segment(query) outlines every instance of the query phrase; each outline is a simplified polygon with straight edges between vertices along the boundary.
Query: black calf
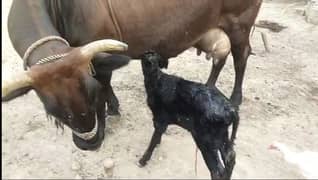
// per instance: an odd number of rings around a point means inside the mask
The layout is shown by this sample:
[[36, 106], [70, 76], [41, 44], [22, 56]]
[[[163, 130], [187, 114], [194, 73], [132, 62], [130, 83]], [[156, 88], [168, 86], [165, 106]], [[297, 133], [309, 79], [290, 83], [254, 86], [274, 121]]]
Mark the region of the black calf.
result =
[[[233, 149], [234, 140], [236, 135], [239, 119], [238, 113], [227, 98], [215, 87], [209, 88], [203, 84], [185, 80], [181, 78], [163, 73], [160, 69], [158, 63], [161, 59], [160, 55], [154, 52], [147, 52], [142, 57], [142, 68], [144, 76], [145, 87], [147, 94], [147, 103], [153, 114], [153, 121], [155, 130], [148, 148], [138, 163], [143, 167], [151, 157], [153, 151], [156, 145], [160, 143], [162, 135], [169, 124], [176, 124], [190, 131], [193, 137], [195, 142], [200, 150], [211, 173], [211, 178], [223, 178], [230, 179], [235, 162], [235, 152]], [[231, 138], [229, 139], [228, 127], [233, 123]]]

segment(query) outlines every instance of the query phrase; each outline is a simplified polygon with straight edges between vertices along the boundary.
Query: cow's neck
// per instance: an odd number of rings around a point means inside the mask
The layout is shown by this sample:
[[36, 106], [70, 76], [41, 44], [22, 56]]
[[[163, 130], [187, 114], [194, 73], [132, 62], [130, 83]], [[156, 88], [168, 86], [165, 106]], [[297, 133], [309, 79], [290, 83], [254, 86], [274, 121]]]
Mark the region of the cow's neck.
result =
[[[18, 3], [14, 3], [12, 7], [11, 12], [20, 12], [10, 14], [8, 18], [8, 30], [10, 38], [16, 50], [21, 57], [23, 57], [26, 51], [33, 43], [42, 38], [53, 35], [57, 36], [61, 36], [52, 24], [47, 12], [46, 9], [45, 1], [38, 0], [38, 1], [29, 0], [25, 0]], [[30, 66], [36, 63], [42, 58], [67, 51], [68, 46], [62, 42], [54, 40], [52, 40], [39, 46], [33, 50], [28, 59], [28, 65]]]

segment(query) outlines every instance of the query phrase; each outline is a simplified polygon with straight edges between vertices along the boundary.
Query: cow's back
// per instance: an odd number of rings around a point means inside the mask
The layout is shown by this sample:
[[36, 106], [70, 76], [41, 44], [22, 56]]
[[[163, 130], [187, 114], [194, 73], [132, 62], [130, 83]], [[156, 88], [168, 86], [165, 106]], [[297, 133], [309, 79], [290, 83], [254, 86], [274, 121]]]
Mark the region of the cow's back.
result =
[[162, 1], [154, 0], [133, 0], [129, 1], [123, 0], [115, 0], [113, 4], [120, 26], [123, 35], [123, 39], [132, 47], [129, 52], [132, 56], [136, 56], [150, 48], [155, 50], [164, 57], [171, 57], [175, 56], [193, 45], [200, 35], [207, 31], [211, 27], [217, 25], [220, 10], [221, 2], [217, 0], [181, 0], [166, 0]]
[[[162, 1], [154, 0], [110, 0], [111, 8], [108, 0], [93, 1], [78, 0], [74, 1], [61, 1], [64, 6], [63, 14], [64, 28], [63, 26], [64, 35], [76, 45], [80, 45], [96, 39], [111, 38], [121, 40], [129, 44], [129, 49], [127, 54], [134, 58], [136, 58], [145, 51], [152, 49], [159, 53], [165, 58], [173, 57], [190, 47], [198, 40], [200, 36], [210, 28], [217, 25], [222, 3], [220, 0], [166, 0]], [[114, 21], [118, 22], [118, 28], [115, 28]], [[71, 9], [70, 3], [74, 4]]]

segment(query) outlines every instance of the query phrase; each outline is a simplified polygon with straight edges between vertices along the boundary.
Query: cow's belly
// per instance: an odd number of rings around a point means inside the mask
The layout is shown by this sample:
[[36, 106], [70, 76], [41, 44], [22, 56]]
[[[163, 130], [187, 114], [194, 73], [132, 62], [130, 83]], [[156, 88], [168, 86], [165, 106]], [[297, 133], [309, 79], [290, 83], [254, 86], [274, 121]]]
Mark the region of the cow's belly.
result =
[[[127, 55], [134, 59], [139, 59], [140, 55], [147, 51], [151, 50], [155, 51], [165, 58], [171, 58], [176, 56], [192, 46], [196, 43], [199, 37], [187, 37], [187, 34], [185, 33], [176, 34], [172, 39], [168, 36], [159, 35], [158, 36], [142, 36], [140, 37], [136, 35], [134, 37], [134, 32], [130, 32], [128, 37], [123, 36], [122, 41], [128, 44], [128, 51], [122, 53]], [[118, 36], [113, 33], [107, 33], [100, 36], [93, 36], [95, 37], [87, 36], [81, 36], [77, 42], [81, 42], [77, 45], [84, 45], [89, 42], [93, 40], [102, 39], [112, 39], [121, 40]], [[159, 36], [162, 38], [157, 37]]]
[[[158, 40], [158, 36], [139, 38], [138, 38], [137, 42], [135, 37], [133, 37], [125, 39], [124, 37], [123, 41], [127, 43], [129, 46], [127, 54], [133, 58], [139, 58], [140, 55], [147, 51], [152, 50], [156, 51], [158, 53], [162, 56], [166, 58], [176, 57], [177, 55], [181, 53], [185, 50], [194, 45], [198, 38], [199, 37], [187, 38], [187, 35], [180, 33], [181, 34], [176, 34], [174, 38], [170, 38], [169, 36], [162, 36]], [[163, 38], [165, 39], [160, 39]]]
[[[104, 27], [96, 28], [96, 26], [92, 26], [84, 28], [80, 30], [76, 30], [76, 32], [69, 33], [68, 39], [72, 45], [77, 46], [81, 46], [85, 44], [94, 40], [103, 39], [113, 39], [120, 40], [128, 44], [129, 47], [127, 52], [123, 53], [135, 59], [138, 59], [140, 55], [149, 50], [154, 50], [162, 56], [166, 58], [176, 57], [177, 55], [181, 53], [195, 44], [203, 33], [195, 33], [190, 30], [180, 30], [176, 33], [173, 32], [177, 30], [163, 31], [158, 30], [156, 31], [152, 31], [146, 28], [142, 28], [137, 30], [131, 30], [127, 31], [122, 34], [122, 39], [120, 39], [114, 28], [110, 26], [106, 28]], [[91, 33], [93, 32], [101, 32], [99, 33]]]

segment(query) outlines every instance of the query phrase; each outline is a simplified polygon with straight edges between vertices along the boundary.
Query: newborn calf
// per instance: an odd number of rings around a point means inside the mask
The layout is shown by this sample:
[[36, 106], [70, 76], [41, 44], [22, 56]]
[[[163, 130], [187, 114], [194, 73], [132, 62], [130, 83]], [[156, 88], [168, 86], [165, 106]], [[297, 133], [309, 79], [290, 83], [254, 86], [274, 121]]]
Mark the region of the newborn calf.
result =
[[[143, 156], [139, 161], [139, 166], [144, 166], [151, 157], [153, 151], [156, 145], [160, 143], [162, 134], [166, 131], [168, 124], [174, 124], [179, 125], [190, 132], [196, 144], [200, 150], [207, 166], [211, 174], [211, 178], [223, 178], [230, 179], [235, 162], [235, 152], [233, 149], [233, 145], [237, 130], [239, 119], [238, 113], [225, 96], [218, 90], [215, 87], [209, 88], [203, 84], [185, 80], [179, 77], [163, 73], [160, 69], [158, 63], [161, 59], [160, 55], [154, 52], [148, 52], [141, 56], [142, 62], [142, 68], [147, 96], [147, 103], [153, 114], [153, 121], [155, 130], [152, 137], [150, 144]], [[228, 127], [233, 124], [231, 138], [229, 139]]]

